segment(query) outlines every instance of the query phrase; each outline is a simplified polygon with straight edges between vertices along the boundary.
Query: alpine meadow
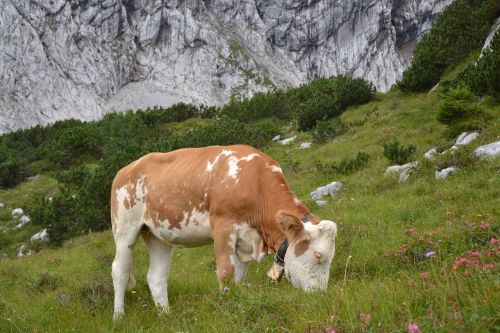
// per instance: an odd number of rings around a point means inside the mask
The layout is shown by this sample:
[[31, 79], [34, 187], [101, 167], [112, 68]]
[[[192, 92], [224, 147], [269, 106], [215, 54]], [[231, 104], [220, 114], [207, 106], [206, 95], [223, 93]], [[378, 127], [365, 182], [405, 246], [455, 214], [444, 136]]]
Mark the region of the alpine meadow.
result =
[[[371, 81], [346, 75], [319, 78], [291, 89], [256, 93], [250, 98], [235, 97], [221, 107], [185, 103], [105, 114], [100, 120], [88, 121], [68, 119], [0, 135], [0, 332], [425, 332], [500, 332], [500, 23], [498, 1], [456, 0], [446, 7], [433, 26], [420, 40], [413, 54], [413, 61], [397, 84], [386, 93], [377, 92]], [[252, 262], [242, 283], [231, 282], [226, 290], [219, 290], [213, 245], [191, 248], [174, 248], [168, 284], [169, 313], [159, 314], [146, 281], [150, 253], [141, 238], [133, 250], [133, 272], [138, 284], [125, 295], [126, 314], [113, 322], [113, 283], [110, 269], [116, 253], [110, 218], [110, 193], [112, 180], [120, 169], [149, 152], [169, 152], [179, 148], [247, 144], [259, 149], [278, 162], [294, 194], [313, 214], [333, 220], [339, 227], [327, 290], [307, 293], [292, 286], [286, 278], [273, 283], [266, 274], [275, 260], [271, 254], [260, 264]], [[336, 181], [340, 184], [324, 196], [311, 195], [314, 190]], [[47, 236], [31, 237], [44, 229]]]

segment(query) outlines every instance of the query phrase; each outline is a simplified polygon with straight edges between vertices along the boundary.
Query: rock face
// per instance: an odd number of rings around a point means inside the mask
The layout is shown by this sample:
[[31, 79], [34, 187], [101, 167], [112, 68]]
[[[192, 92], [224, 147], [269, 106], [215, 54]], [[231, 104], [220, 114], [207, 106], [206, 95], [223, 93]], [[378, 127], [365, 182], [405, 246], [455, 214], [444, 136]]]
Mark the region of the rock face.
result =
[[169, 105], [180, 101], [213, 105], [224, 103], [231, 97], [248, 97], [256, 92], [299, 85], [311, 79], [339, 74], [350, 74], [373, 81], [378, 90], [385, 91], [391, 87], [409, 64], [413, 47], [420, 34], [428, 29], [437, 16], [452, 0], [355, 0], [351, 1], [283, 0], [183, 0], [78, 0], [26, 1], [0, 0], [0, 133], [37, 124], [44, 124], [71, 117], [86, 120], [97, 119], [107, 112], [158, 105]]

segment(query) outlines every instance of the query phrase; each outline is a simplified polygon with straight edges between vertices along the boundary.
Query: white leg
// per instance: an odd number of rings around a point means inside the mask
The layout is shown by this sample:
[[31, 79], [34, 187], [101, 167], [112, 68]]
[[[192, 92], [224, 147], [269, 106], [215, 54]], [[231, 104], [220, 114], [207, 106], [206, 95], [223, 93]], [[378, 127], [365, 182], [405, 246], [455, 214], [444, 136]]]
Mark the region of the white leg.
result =
[[150, 288], [155, 305], [157, 306], [160, 312], [168, 312], [169, 308], [167, 289], [167, 282], [171, 264], [172, 247], [165, 244], [154, 236], [148, 232], [143, 234], [143, 237], [149, 249], [150, 255], [150, 260], [147, 278], [148, 284]]
[[[126, 230], [115, 230], [116, 254], [112, 266], [112, 275], [114, 290], [114, 309], [113, 320], [119, 319], [124, 313], [124, 297], [125, 291], [129, 282], [132, 260], [132, 249], [138, 237], [139, 231], [139, 227], [129, 228]], [[121, 229], [118, 225], [116, 229]]]
[[242, 263], [238, 258], [236, 255], [230, 255], [230, 260], [234, 267], [234, 279], [236, 283], [238, 283], [242, 281], [245, 276], [248, 266], [249, 263], [247, 262]]

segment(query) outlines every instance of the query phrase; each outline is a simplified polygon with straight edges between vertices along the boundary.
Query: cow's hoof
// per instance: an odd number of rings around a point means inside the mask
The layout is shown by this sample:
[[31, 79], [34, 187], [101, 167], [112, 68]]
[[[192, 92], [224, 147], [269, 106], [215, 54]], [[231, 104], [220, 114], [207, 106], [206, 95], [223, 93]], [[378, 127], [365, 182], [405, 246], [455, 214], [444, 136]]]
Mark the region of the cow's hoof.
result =
[[115, 310], [113, 314], [113, 320], [114, 322], [118, 321], [123, 318], [124, 314], [124, 310], [118, 311]]

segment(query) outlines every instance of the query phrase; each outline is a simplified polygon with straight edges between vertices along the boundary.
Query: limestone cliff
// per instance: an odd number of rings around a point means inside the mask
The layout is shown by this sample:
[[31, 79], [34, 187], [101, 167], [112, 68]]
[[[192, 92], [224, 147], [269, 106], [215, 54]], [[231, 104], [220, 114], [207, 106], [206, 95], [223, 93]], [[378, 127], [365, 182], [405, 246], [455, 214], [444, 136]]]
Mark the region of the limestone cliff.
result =
[[66, 118], [95, 119], [110, 111], [170, 104], [180, 101], [213, 105], [225, 103], [230, 97], [248, 97], [258, 91], [295, 86], [314, 78], [339, 74], [349, 74], [371, 80], [380, 91], [387, 91], [401, 76], [403, 71], [409, 64], [413, 47], [420, 34], [429, 28], [437, 16], [452, 0], [356, 0], [350, 1], [328, 0], [178, 0], [0, 0], [0, 125], [0, 133]]

